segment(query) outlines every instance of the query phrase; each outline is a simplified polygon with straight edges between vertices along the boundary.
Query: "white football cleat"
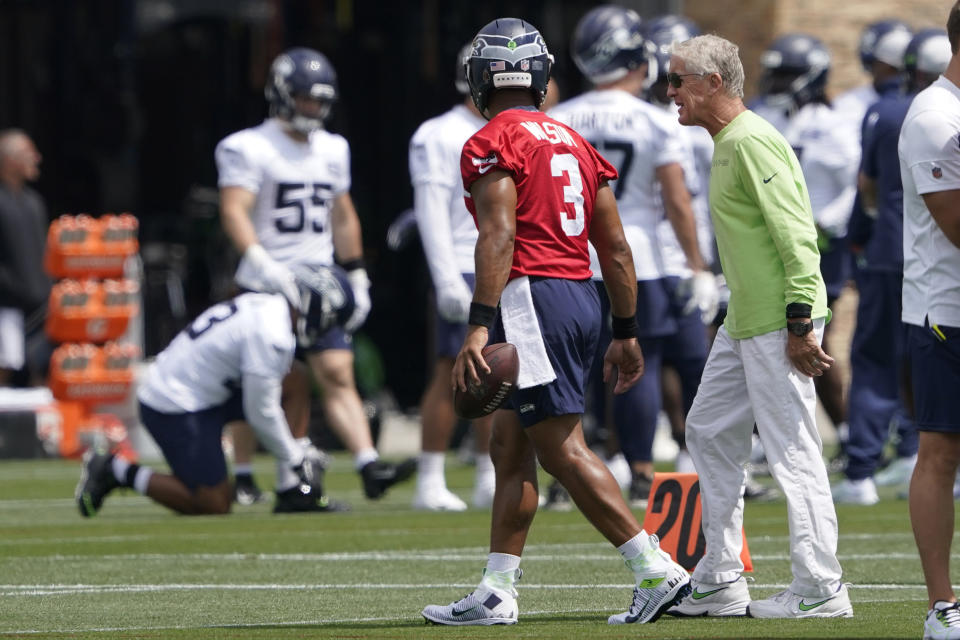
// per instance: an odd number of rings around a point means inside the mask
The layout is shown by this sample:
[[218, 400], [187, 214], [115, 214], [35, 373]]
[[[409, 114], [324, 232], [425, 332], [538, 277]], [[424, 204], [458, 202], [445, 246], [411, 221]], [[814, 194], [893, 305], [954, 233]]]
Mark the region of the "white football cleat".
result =
[[845, 479], [832, 487], [832, 496], [835, 503], [867, 506], [875, 504], [879, 502], [879, 498], [873, 478], [870, 477], [858, 480]]
[[721, 584], [714, 584], [692, 581], [692, 592], [676, 605], [670, 609], [666, 613], [670, 615], [685, 617], [704, 616], [711, 617], [744, 616], [751, 601], [745, 578], [741, 577], [734, 581]]
[[428, 489], [418, 489], [415, 495], [412, 503], [412, 507], [417, 510], [458, 512], [467, 510], [467, 504], [456, 495], [451, 492], [445, 487], [436, 487]]
[[951, 640], [960, 639], [960, 603], [956, 602], [948, 603], [944, 601], [936, 601], [933, 609], [929, 610], [924, 623], [924, 640]]
[[756, 618], [802, 618], [825, 617], [853, 617], [853, 611], [846, 584], [842, 584], [834, 594], [825, 597], [821, 596], [808, 597], [799, 595], [787, 589], [766, 599], [752, 601], [747, 608], [747, 615]]
[[[444, 625], [457, 626], [515, 625], [518, 619], [517, 590], [511, 586], [508, 591], [494, 588], [482, 581], [475, 590], [461, 599], [448, 605], [428, 605], [421, 613], [427, 622]], [[515, 574], [515, 580], [519, 580], [522, 573], [518, 568]]]
[[608, 624], [650, 623], [655, 621], [666, 611], [689, 594], [691, 590], [689, 573], [682, 566], [672, 560], [669, 554], [659, 549], [659, 539], [652, 534], [649, 538], [649, 544], [653, 552], [649, 569], [635, 573], [636, 582], [630, 607], [627, 612], [611, 615], [608, 619]]
[[472, 506], [479, 509], [488, 509], [492, 507], [495, 490], [495, 484], [484, 484], [478, 483], [475, 487], [472, 496]]
[[894, 460], [884, 469], [876, 474], [875, 479], [876, 486], [897, 486], [909, 484], [917, 459], [917, 455], [915, 454], [907, 457], [899, 457]]

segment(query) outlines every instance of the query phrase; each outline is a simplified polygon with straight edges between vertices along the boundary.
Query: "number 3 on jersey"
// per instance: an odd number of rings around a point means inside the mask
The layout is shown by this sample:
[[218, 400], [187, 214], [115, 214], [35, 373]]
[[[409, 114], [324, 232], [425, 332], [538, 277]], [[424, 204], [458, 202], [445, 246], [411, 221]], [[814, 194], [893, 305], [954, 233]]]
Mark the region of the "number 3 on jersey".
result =
[[562, 177], [565, 173], [570, 184], [563, 185], [564, 203], [572, 203], [574, 207], [574, 217], [570, 219], [568, 211], [559, 212], [561, 227], [565, 234], [569, 236], [578, 236], [583, 232], [585, 224], [583, 186], [578, 161], [573, 154], [553, 154], [550, 162], [552, 177]]

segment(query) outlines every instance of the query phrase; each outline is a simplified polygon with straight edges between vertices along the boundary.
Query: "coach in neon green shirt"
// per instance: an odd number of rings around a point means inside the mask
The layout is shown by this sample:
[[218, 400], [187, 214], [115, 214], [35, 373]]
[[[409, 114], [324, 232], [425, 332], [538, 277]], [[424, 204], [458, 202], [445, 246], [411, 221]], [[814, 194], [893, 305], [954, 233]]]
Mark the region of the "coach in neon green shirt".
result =
[[[816, 396], [813, 378], [828, 370], [834, 361], [819, 346], [828, 312], [809, 197], [800, 166], [789, 144], [775, 128], [745, 107], [741, 99], [744, 76], [736, 45], [722, 38], [706, 34], [671, 46], [668, 96], [675, 100], [680, 124], [707, 128], [715, 142], [709, 192], [711, 213], [721, 262], [731, 293], [727, 316], [712, 346], [695, 401], [687, 417], [685, 438], [700, 479], [706, 552], [693, 573], [693, 593], [675, 606], [675, 613], [696, 616], [748, 615], [765, 618], [850, 617], [853, 611], [836, 554], [838, 526], [815, 418]], [[752, 601], [742, 574], [743, 484], [755, 423], [771, 470], [787, 497], [792, 581], [786, 590], [763, 600]]]

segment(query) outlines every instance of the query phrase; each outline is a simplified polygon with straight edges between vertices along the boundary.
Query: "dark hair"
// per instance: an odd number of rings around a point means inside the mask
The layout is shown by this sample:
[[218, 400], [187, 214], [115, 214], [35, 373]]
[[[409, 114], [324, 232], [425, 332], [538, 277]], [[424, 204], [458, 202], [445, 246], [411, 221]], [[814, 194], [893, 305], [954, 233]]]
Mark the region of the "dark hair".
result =
[[947, 24], [947, 32], [951, 47], [952, 53], [956, 55], [960, 46], [960, 0], [953, 5], [949, 14]]

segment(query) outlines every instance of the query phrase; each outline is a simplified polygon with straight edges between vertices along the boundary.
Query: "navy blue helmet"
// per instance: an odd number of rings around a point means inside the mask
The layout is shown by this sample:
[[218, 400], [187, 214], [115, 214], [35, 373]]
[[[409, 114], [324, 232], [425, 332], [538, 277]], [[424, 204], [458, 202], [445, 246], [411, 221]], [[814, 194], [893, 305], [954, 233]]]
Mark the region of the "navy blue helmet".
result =
[[819, 39], [806, 34], [794, 33], [779, 37], [763, 52], [760, 59], [763, 70], [760, 82], [760, 92], [769, 106], [787, 109], [801, 107], [807, 103], [826, 99], [824, 94], [831, 63], [830, 53]]
[[488, 105], [490, 91], [497, 89], [527, 88], [532, 92], [535, 106], [539, 107], [544, 100], [554, 59], [539, 31], [527, 22], [516, 18], [500, 18], [489, 23], [480, 30], [473, 40], [469, 57], [465, 61], [466, 76], [474, 103], [480, 112], [484, 113]]
[[919, 31], [913, 36], [905, 51], [904, 58], [904, 68], [908, 76], [913, 92], [926, 87], [917, 86], [920, 72], [929, 76], [935, 76], [943, 73], [946, 69], [952, 56], [952, 52], [947, 32], [941, 28], [927, 28]]
[[[282, 53], [271, 64], [265, 88], [265, 95], [270, 107], [271, 115], [288, 121], [295, 130], [306, 134], [322, 127], [324, 119], [328, 116], [331, 107], [338, 95], [336, 73], [331, 63], [323, 54], [308, 48], [295, 48]], [[321, 102], [321, 107], [318, 113], [304, 113], [297, 110], [294, 98], [300, 96], [314, 99]]]
[[878, 60], [898, 69], [902, 68], [902, 59], [905, 49], [911, 37], [911, 31], [907, 24], [899, 20], [893, 19], [886, 19], [869, 24], [862, 33], [858, 49], [861, 62], [865, 70], [869, 72], [874, 61]]
[[315, 267], [295, 267], [294, 273], [300, 293], [301, 301], [300, 314], [296, 323], [296, 332], [299, 345], [304, 348], [314, 347], [321, 336], [334, 326], [343, 326], [351, 316], [355, 307], [354, 295], [345, 271], [337, 265]]
[[617, 81], [630, 71], [648, 63], [648, 75], [651, 81], [657, 77], [654, 45], [644, 36], [640, 16], [633, 10], [614, 5], [604, 5], [593, 9], [582, 17], [575, 30], [572, 45], [572, 56], [577, 67], [594, 85]]
[[668, 14], [653, 18], [644, 24], [644, 31], [647, 38], [654, 44], [656, 51], [658, 77], [662, 79], [668, 74], [669, 48], [674, 42], [681, 42], [702, 34], [695, 22], [686, 17], [673, 14]]
[[460, 94], [465, 96], [471, 94], [469, 82], [467, 82], [465, 62], [470, 55], [472, 48], [472, 42], [465, 45], [458, 51], [455, 69], [455, 87]]

